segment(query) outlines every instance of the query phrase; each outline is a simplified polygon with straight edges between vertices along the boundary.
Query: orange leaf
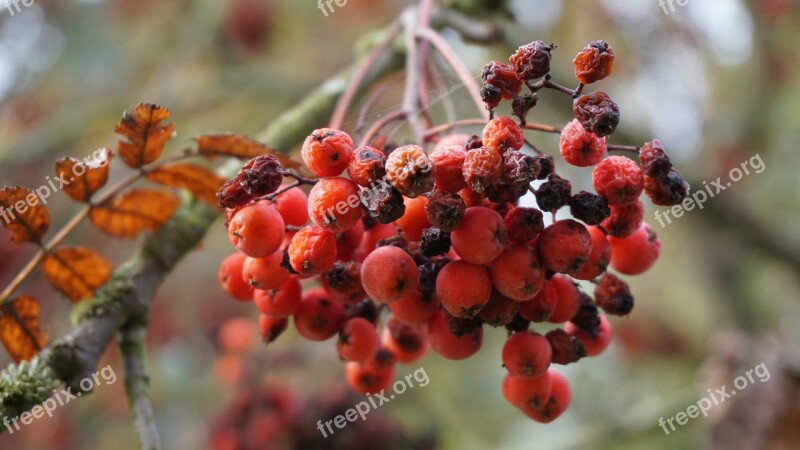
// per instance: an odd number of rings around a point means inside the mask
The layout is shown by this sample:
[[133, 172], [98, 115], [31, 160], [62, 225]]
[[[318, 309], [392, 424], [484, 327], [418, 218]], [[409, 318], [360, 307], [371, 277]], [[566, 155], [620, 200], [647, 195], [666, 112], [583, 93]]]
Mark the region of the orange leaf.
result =
[[87, 202], [93, 194], [103, 187], [108, 181], [109, 168], [108, 164], [112, 155], [108, 149], [103, 148], [93, 154], [91, 158], [81, 161], [71, 157], [65, 157], [56, 161], [55, 169], [58, 177], [69, 183], [64, 185], [64, 191], [73, 199], [80, 202]]
[[123, 135], [127, 139], [119, 141], [119, 155], [127, 166], [137, 168], [155, 161], [160, 155], [167, 141], [172, 138], [174, 130], [174, 124], [161, 125], [163, 121], [171, 116], [170, 110], [151, 103], [141, 103], [126, 111], [115, 128], [116, 133]]
[[208, 157], [223, 156], [234, 157], [243, 160], [248, 160], [260, 155], [266, 154], [270, 154], [276, 157], [284, 168], [296, 169], [303, 165], [298, 162], [293, 160], [285, 155], [278, 152], [253, 139], [245, 136], [227, 133], [221, 134], [210, 134], [198, 136], [194, 138], [198, 145], [198, 150], [201, 155]]
[[170, 217], [180, 202], [176, 196], [166, 191], [150, 189], [133, 189], [127, 192], [91, 209], [89, 213], [90, 220], [103, 231], [115, 237], [122, 238], [133, 238], [139, 235], [143, 230], [155, 230], [161, 227]]
[[220, 189], [225, 180], [207, 169], [193, 164], [176, 163], [157, 168], [147, 173], [147, 178], [152, 181], [166, 186], [185, 189], [190, 191], [201, 200], [212, 205], [216, 205], [218, 201], [215, 193]]
[[12, 232], [11, 240], [18, 243], [25, 242], [39, 242], [49, 227], [50, 221], [49, 213], [37, 195], [26, 187], [16, 186], [7, 186], [0, 190], [0, 220], [3, 226]]
[[46, 334], [41, 330], [39, 318], [39, 303], [34, 297], [22, 295], [14, 300], [0, 307], [1, 314], [0, 319], [0, 340], [8, 351], [15, 363], [32, 358], [42, 350], [47, 339]]
[[110, 278], [111, 268], [110, 263], [100, 255], [87, 248], [81, 247], [63, 247], [57, 249], [46, 256], [42, 268], [49, 282], [58, 290], [67, 296], [74, 303], [86, 298], [90, 298], [98, 287], [104, 284]]

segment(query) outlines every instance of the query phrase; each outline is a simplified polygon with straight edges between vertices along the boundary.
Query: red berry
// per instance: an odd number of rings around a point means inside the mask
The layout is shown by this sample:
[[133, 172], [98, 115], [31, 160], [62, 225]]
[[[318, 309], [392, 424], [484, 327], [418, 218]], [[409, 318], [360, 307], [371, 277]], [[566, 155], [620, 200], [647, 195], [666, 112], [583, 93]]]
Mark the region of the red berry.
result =
[[504, 220], [506, 224], [509, 240], [515, 242], [522, 243], [530, 241], [536, 237], [544, 228], [543, 217], [543, 213], [539, 210], [535, 208], [515, 207], [509, 211]]
[[518, 77], [515, 69], [511, 65], [502, 63], [497, 61], [492, 61], [483, 67], [481, 76], [484, 83], [489, 86], [500, 95], [502, 99], [510, 100], [516, 97], [520, 92], [522, 88], [522, 80]]
[[579, 292], [577, 288], [569, 277], [559, 274], [555, 274], [549, 281], [556, 288], [558, 300], [552, 313], [548, 321], [554, 323], [563, 323], [573, 318], [579, 310], [581, 305]]
[[507, 339], [502, 350], [502, 356], [503, 364], [512, 376], [523, 378], [533, 378], [545, 373], [550, 365], [552, 356], [552, 351], [549, 342], [544, 336], [528, 332], [520, 332], [514, 334]]
[[566, 219], [554, 223], [546, 228], [539, 234], [538, 241], [539, 252], [545, 265], [550, 269], [556, 272], [568, 274], [579, 272], [588, 260], [591, 250], [591, 236], [584, 225], [571, 219]]
[[612, 327], [605, 316], [600, 315], [600, 325], [597, 330], [597, 336], [594, 336], [571, 322], [568, 322], [565, 326], [565, 331], [569, 334], [576, 337], [581, 340], [584, 345], [587, 356], [596, 356], [602, 353], [609, 345], [613, 336]]
[[583, 84], [590, 84], [603, 79], [610, 75], [613, 69], [614, 57], [613, 49], [604, 40], [593, 41], [578, 54], [574, 60], [576, 78]]
[[309, 226], [303, 228], [297, 232], [290, 242], [288, 249], [289, 260], [293, 269], [300, 274], [306, 276], [311, 276], [323, 273], [332, 267], [337, 258], [336, 251], [336, 239], [334, 234], [317, 226]]
[[365, 319], [360, 317], [356, 317], [347, 321], [339, 334], [339, 338], [337, 342], [337, 348], [340, 356], [346, 361], [354, 361], [361, 362], [366, 361], [373, 356], [378, 349], [379, 345], [379, 337], [374, 325]]
[[390, 224], [375, 223], [370, 229], [365, 231], [360, 247], [362, 251], [368, 254], [374, 250], [375, 250], [376, 246], [379, 241], [397, 236], [397, 230], [395, 226]]
[[235, 299], [242, 301], [247, 301], [251, 300], [252, 290], [252, 286], [246, 282], [243, 276], [243, 268], [247, 257], [240, 253], [234, 253], [225, 258], [221, 264], [218, 273], [218, 280], [223, 289]]
[[321, 178], [310, 191], [308, 199], [308, 214], [315, 224], [333, 233], [338, 233], [346, 231], [354, 227], [361, 219], [362, 213], [358, 186], [350, 180], [341, 177]]
[[399, 300], [405, 296], [407, 292], [416, 288], [419, 271], [413, 258], [402, 249], [392, 246], [385, 246], [377, 249], [368, 255], [362, 264], [361, 271], [362, 284], [367, 295], [372, 299], [379, 302], [388, 304]]
[[363, 363], [357, 362], [348, 362], [345, 366], [345, 377], [352, 388], [357, 392], [364, 394], [376, 394], [389, 387], [394, 378], [396, 362], [393, 353], [387, 349], [379, 349], [370, 359]]
[[481, 194], [490, 186], [500, 178], [503, 172], [503, 158], [501, 153], [494, 149], [487, 147], [481, 147], [481, 148], [467, 152], [462, 169], [462, 174], [468, 187], [477, 193]]
[[545, 279], [545, 269], [536, 250], [526, 245], [516, 245], [506, 250], [492, 262], [491, 267], [492, 282], [498, 291], [505, 296], [513, 300], [522, 302], [530, 300], [541, 290]]
[[285, 224], [300, 227], [306, 225], [309, 219], [307, 207], [307, 196], [300, 188], [296, 187], [279, 194], [273, 202], [274, 207], [280, 214], [284, 220]]
[[635, 302], [628, 285], [613, 274], [605, 274], [597, 284], [594, 291], [595, 300], [598, 306], [603, 309], [606, 313], [614, 315], [623, 316], [628, 315], [632, 309]]
[[277, 289], [269, 290], [256, 290], [253, 295], [254, 302], [258, 308], [260, 312], [274, 318], [286, 318], [294, 314], [298, 310], [302, 295], [302, 289], [300, 283], [296, 278], [292, 277]]
[[610, 206], [611, 215], [604, 220], [601, 225], [608, 235], [618, 238], [625, 238], [631, 235], [639, 229], [643, 223], [644, 213], [644, 208], [641, 200], [636, 199], [636, 201], [620, 206]]
[[573, 277], [580, 280], [591, 280], [604, 273], [609, 265], [611, 257], [611, 248], [607, 238], [604, 232], [598, 228], [589, 226], [591, 227], [587, 227], [592, 240], [591, 249], [588, 259], [580, 271], [572, 274]]
[[479, 317], [486, 324], [495, 327], [499, 327], [507, 325], [511, 323], [519, 311], [521, 303], [508, 298], [501, 294], [495, 289], [490, 297], [489, 301], [485, 307], [481, 310]]
[[439, 311], [440, 307], [440, 303], [435, 295], [424, 294], [417, 289], [411, 289], [399, 300], [389, 304], [389, 308], [395, 318], [399, 321], [408, 325], [415, 326], [425, 325], [429, 322], [435, 313]]
[[466, 210], [462, 222], [451, 234], [451, 241], [453, 248], [462, 259], [473, 264], [485, 264], [497, 258], [504, 249], [507, 239], [506, 225], [502, 217], [492, 209], [484, 207], [473, 207]]
[[475, 327], [471, 332], [462, 334], [460, 337], [455, 335], [450, 329], [445, 319], [444, 314], [440, 310], [432, 319], [428, 326], [428, 334], [431, 347], [434, 351], [446, 359], [457, 360], [465, 359], [473, 355], [481, 348], [483, 341], [483, 331], [481, 327]]
[[305, 292], [302, 297], [300, 304], [294, 316], [294, 324], [299, 334], [309, 340], [316, 341], [323, 341], [328, 339], [336, 334], [342, 322], [344, 314], [344, 307], [338, 302], [332, 300], [322, 288], [315, 288]]
[[644, 223], [632, 236], [622, 239], [609, 237], [609, 242], [611, 246], [611, 264], [613, 268], [622, 273], [628, 275], [637, 275], [645, 272], [656, 262], [661, 250], [661, 244], [657, 236], [648, 224]]
[[492, 282], [489, 271], [486, 267], [460, 260], [445, 265], [440, 271], [436, 279], [436, 294], [443, 307], [452, 315], [458, 317], [475, 317], [489, 300], [492, 289]]
[[548, 372], [539, 376], [531, 378], [522, 378], [516, 377], [509, 373], [505, 377], [502, 384], [502, 390], [504, 398], [512, 405], [520, 409], [538, 408], [546, 404], [550, 396], [552, 389], [552, 380]]
[[354, 261], [337, 261], [330, 270], [326, 272], [320, 277], [322, 282], [323, 287], [330, 297], [344, 304], [357, 304], [365, 298], [366, 294], [362, 284], [361, 275], [361, 263]]
[[265, 290], [277, 289], [288, 280], [290, 275], [288, 271], [281, 266], [285, 253], [279, 250], [270, 255], [262, 258], [252, 258], [248, 257], [245, 261], [243, 268], [243, 277], [254, 289]]
[[487, 123], [483, 130], [482, 137], [483, 146], [493, 149], [497, 152], [502, 153], [509, 149], [520, 150], [524, 144], [524, 136], [522, 128], [516, 122], [510, 118], [505, 116], [498, 116]]
[[369, 188], [380, 180], [385, 176], [385, 166], [386, 158], [383, 152], [373, 147], [366, 146], [355, 150], [347, 168], [347, 172], [350, 179], [354, 182], [363, 187]]
[[582, 124], [575, 118], [562, 129], [559, 145], [561, 155], [567, 163], [580, 167], [588, 167], [599, 163], [602, 159], [606, 152], [606, 144], [605, 139], [594, 134], [586, 130]]
[[284, 318], [277, 318], [260, 313], [258, 322], [260, 331], [264, 342], [267, 343], [271, 343], [284, 332], [288, 324], [288, 320]]
[[395, 356], [398, 362], [409, 364], [416, 361], [423, 357], [427, 351], [429, 346], [427, 339], [426, 333], [423, 328], [406, 325], [392, 316], [386, 321], [386, 326], [382, 334], [382, 342]]
[[325, 128], [313, 131], [306, 139], [300, 153], [306, 166], [316, 175], [320, 177], [329, 177], [338, 176], [348, 167], [353, 151], [353, 141], [347, 133], [337, 130]]
[[243, 208], [235, 214], [228, 227], [229, 239], [233, 246], [248, 256], [256, 258], [268, 256], [278, 250], [285, 236], [285, 224], [282, 217], [274, 207], [264, 203], [257, 203]]
[[596, 192], [607, 199], [609, 205], [619, 206], [634, 202], [638, 199], [642, 192], [644, 180], [641, 169], [636, 162], [628, 158], [619, 156], [610, 156], [602, 161], [592, 172], [593, 185]]
[[519, 303], [520, 307], [519, 313], [522, 318], [528, 321], [535, 322], [543, 322], [549, 320], [558, 303], [559, 292], [555, 284], [548, 280], [544, 282], [542, 288], [536, 296], [531, 300]]
[[463, 145], [453, 145], [445, 147], [439, 147], [437, 144], [437, 149], [429, 156], [436, 169], [435, 184], [438, 188], [451, 193], [456, 193], [466, 186], [463, 175], [463, 164], [467, 153]]
[[410, 241], [420, 241], [423, 230], [431, 226], [428, 220], [425, 208], [428, 202], [427, 197], [418, 197], [416, 198], [404, 198], [405, 210], [405, 214], [394, 222], [400, 230], [405, 238]]
[[386, 178], [389, 183], [406, 197], [415, 198], [432, 190], [436, 177], [436, 170], [424, 148], [417, 145], [408, 145], [395, 149], [388, 157], [386, 163]]
[[569, 384], [566, 378], [559, 372], [551, 369], [547, 372], [552, 385], [549, 397], [545, 403], [538, 406], [531, 403], [520, 409], [530, 418], [541, 423], [549, 423], [557, 419], [568, 407], [571, 401], [571, 392]]
[[362, 220], [358, 220], [353, 227], [346, 231], [336, 234], [337, 250], [337, 258], [344, 261], [350, 259], [356, 249], [358, 249], [363, 239], [364, 233], [364, 225]]

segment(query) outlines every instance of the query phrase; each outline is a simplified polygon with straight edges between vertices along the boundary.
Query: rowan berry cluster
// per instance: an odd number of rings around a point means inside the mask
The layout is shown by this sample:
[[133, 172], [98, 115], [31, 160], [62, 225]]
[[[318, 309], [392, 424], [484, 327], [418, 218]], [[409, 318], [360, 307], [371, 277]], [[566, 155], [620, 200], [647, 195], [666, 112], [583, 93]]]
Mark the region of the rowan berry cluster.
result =
[[[575, 91], [553, 84], [548, 75], [554, 46], [537, 41], [519, 48], [508, 64], [493, 62], [484, 67], [482, 95], [490, 109], [509, 99], [522, 124], [502, 115], [489, 120], [480, 136], [454, 135], [441, 138], [430, 155], [422, 145], [404, 145], [387, 152], [366, 145], [356, 149], [348, 133], [332, 129], [314, 130], [302, 146], [302, 161], [317, 176], [308, 195], [298, 187], [278, 189], [272, 173], [288, 174], [270, 161], [271, 170], [255, 169], [266, 164], [249, 164], [231, 184], [259, 191], [229, 212], [228, 235], [238, 251], [223, 261], [219, 274], [221, 284], [236, 300], [253, 300], [261, 313], [259, 325], [267, 343], [284, 332], [291, 317], [298, 334], [314, 342], [335, 339], [348, 381], [357, 392], [376, 393], [391, 385], [397, 363], [415, 362], [431, 349], [446, 359], [458, 360], [470, 357], [482, 348], [484, 326], [506, 328], [508, 336], [500, 358], [508, 373], [501, 389], [507, 401], [538, 422], [554, 421], [570, 404], [570, 387], [565, 377], [550, 367], [601, 354], [611, 342], [612, 330], [606, 315], [629, 315], [635, 301], [626, 283], [606, 269], [630, 276], [648, 271], [660, 254], [661, 243], [643, 219], [642, 191], [659, 204], [680, 202], [689, 191], [657, 140], [643, 147], [640, 163], [627, 157], [609, 156], [606, 141], [619, 124], [619, 107], [602, 91], [581, 95], [582, 86], [610, 75], [614, 53], [607, 43], [595, 40], [575, 58], [575, 74], [581, 85]], [[525, 154], [524, 116], [536, 105], [536, 90], [553, 88], [574, 97], [574, 119], [561, 131], [560, 152], [564, 162], [580, 167], [592, 167], [593, 192], [573, 192], [571, 181], [557, 175], [551, 156]], [[532, 191], [539, 208], [520, 206], [519, 198]], [[532, 330], [531, 323], [565, 324], [541, 333]], [[581, 291], [579, 280], [595, 282], [594, 297]], [[556, 211], [568, 207], [572, 218], [556, 220]], [[265, 183], [249, 179], [249, 173], [265, 173]], [[229, 194], [225, 187], [219, 194], [224, 206]], [[532, 91], [520, 96], [523, 83]], [[274, 194], [264, 197], [266, 184]]]

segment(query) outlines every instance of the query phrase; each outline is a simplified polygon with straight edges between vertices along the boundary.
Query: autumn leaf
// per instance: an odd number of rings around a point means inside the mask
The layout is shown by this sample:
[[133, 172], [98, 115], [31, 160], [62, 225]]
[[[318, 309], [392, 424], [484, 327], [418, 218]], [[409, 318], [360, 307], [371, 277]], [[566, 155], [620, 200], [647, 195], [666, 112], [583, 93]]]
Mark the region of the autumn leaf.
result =
[[74, 303], [86, 298], [91, 298], [95, 290], [110, 279], [111, 265], [107, 260], [90, 249], [82, 247], [62, 247], [48, 254], [44, 260], [42, 268], [49, 282], [58, 290], [67, 296]]
[[193, 164], [175, 163], [157, 168], [147, 173], [147, 178], [152, 181], [166, 186], [185, 189], [190, 191], [201, 200], [212, 205], [217, 205], [217, 200], [216, 193], [223, 184], [225, 180], [207, 169]]
[[141, 103], [126, 111], [115, 128], [116, 133], [123, 135], [127, 139], [119, 141], [119, 155], [125, 164], [134, 169], [150, 163], [158, 159], [167, 141], [172, 138], [174, 130], [174, 124], [162, 125], [163, 121], [170, 117], [171, 113], [168, 109], [151, 103]]
[[302, 164], [272, 149], [257, 141], [246, 136], [225, 133], [223, 134], [210, 134], [198, 136], [194, 138], [198, 145], [198, 150], [201, 155], [208, 157], [224, 156], [233, 157], [243, 160], [248, 160], [260, 155], [267, 154], [275, 156], [280, 162], [283, 167], [293, 169], [300, 168]]
[[176, 196], [166, 191], [151, 189], [133, 189], [123, 194], [92, 208], [89, 213], [90, 220], [103, 231], [115, 237], [122, 238], [133, 238], [139, 235], [143, 230], [155, 230], [159, 228], [169, 219], [180, 202]]
[[112, 154], [108, 149], [103, 148], [93, 154], [91, 158], [81, 161], [71, 157], [65, 157], [57, 161], [55, 166], [56, 174], [60, 179], [68, 182], [63, 188], [66, 193], [73, 199], [80, 202], [88, 202], [92, 195], [104, 186], [108, 182], [109, 168], [109, 164]]
[[39, 316], [39, 305], [37, 300], [30, 296], [22, 295], [14, 300], [0, 307], [0, 339], [15, 363], [32, 358], [42, 350], [47, 339], [46, 334], [41, 330]]
[[11, 231], [11, 240], [18, 243], [27, 242], [39, 242], [49, 227], [50, 221], [49, 213], [37, 195], [28, 188], [20, 186], [7, 186], [0, 190], [0, 215], [3, 227]]

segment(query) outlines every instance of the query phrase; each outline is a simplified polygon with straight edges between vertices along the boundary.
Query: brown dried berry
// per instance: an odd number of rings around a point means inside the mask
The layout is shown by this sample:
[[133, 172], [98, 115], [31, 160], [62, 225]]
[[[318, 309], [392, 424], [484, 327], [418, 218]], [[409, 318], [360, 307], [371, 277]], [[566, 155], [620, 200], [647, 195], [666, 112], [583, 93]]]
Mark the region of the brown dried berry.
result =
[[533, 80], [542, 77], [550, 72], [551, 52], [556, 46], [552, 44], [548, 45], [538, 40], [522, 46], [509, 58], [510, 62], [516, 71], [518, 77], [523, 80]]
[[537, 178], [540, 168], [535, 158], [518, 151], [507, 151], [503, 156], [503, 171], [501, 179], [504, 183], [526, 188], [531, 182]]
[[437, 277], [442, 268], [452, 260], [445, 258], [439, 258], [428, 261], [419, 267], [419, 272], [418, 285], [420, 290], [425, 293], [431, 293], [435, 292]]
[[481, 136], [474, 134], [467, 138], [464, 144], [464, 148], [468, 151], [477, 149], [483, 147], [483, 142]]
[[442, 313], [443, 313], [445, 321], [448, 326], [450, 332], [454, 335], [459, 338], [465, 335], [473, 333], [476, 329], [481, 327], [481, 323], [479, 318], [465, 318], [453, 316], [443, 309]]
[[539, 170], [536, 179], [541, 180], [547, 179], [554, 171], [554, 161], [552, 157], [548, 155], [538, 155], [534, 157], [534, 161]]
[[347, 168], [348, 175], [352, 181], [363, 187], [369, 187], [384, 177], [386, 157], [381, 151], [373, 147], [366, 146], [355, 150]]
[[463, 169], [463, 175], [468, 187], [479, 194], [483, 193], [487, 187], [499, 179], [502, 172], [502, 157], [499, 152], [491, 148], [485, 147], [468, 152], [465, 158]]
[[594, 292], [596, 302], [599, 307], [609, 314], [620, 316], [628, 315], [632, 311], [634, 304], [634, 299], [628, 285], [613, 274], [605, 274], [600, 280], [596, 286]]
[[534, 193], [539, 207], [544, 211], [555, 211], [566, 205], [571, 195], [571, 182], [555, 174], [551, 174], [548, 178], [548, 181], [542, 184]]
[[585, 129], [601, 137], [611, 135], [615, 130], [619, 123], [620, 117], [619, 107], [605, 92], [597, 91], [586, 95], [582, 96], [575, 100], [573, 108], [574, 117], [582, 124]]
[[569, 203], [571, 215], [576, 219], [582, 221], [588, 225], [599, 225], [605, 219], [610, 216], [611, 212], [606, 199], [598, 195], [586, 191], [582, 191], [570, 198]]
[[462, 198], [458, 195], [437, 189], [433, 193], [425, 206], [425, 210], [428, 221], [434, 226], [445, 232], [451, 232], [460, 224], [463, 218], [466, 206]]
[[[219, 207], [228, 208], [235, 211], [239, 207], [249, 203], [253, 198], [244, 188], [241, 184], [238, 177], [235, 177], [226, 181], [217, 193], [218, 205]], [[226, 213], [226, 227], [231, 215]]]
[[509, 211], [505, 217], [505, 221], [509, 240], [515, 242], [527, 242], [535, 238], [544, 228], [543, 215], [542, 211], [534, 208], [520, 207], [515, 207]]
[[261, 155], [250, 160], [240, 169], [235, 177], [227, 181], [218, 191], [217, 196], [221, 207], [232, 208], [243, 205], [256, 198], [273, 193], [279, 188], [283, 179], [283, 170], [279, 161], [273, 155]]
[[443, 255], [450, 250], [451, 243], [449, 234], [436, 227], [430, 227], [423, 230], [420, 242], [420, 250], [425, 257], [430, 257]]
[[386, 177], [390, 184], [404, 195], [410, 198], [415, 198], [432, 190], [435, 182], [435, 168], [425, 150], [417, 145], [407, 145], [398, 148], [389, 155], [386, 162]]
[[527, 114], [535, 107], [538, 102], [538, 95], [535, 93], [525, 93], [515, 98], [512, 102], [512, 111], [513, 115], [519, 118], [521, 125], [525, 126]]
[[689, 184], [675, 168], [672, 168], [666, 176], [659, 179], [647, 176], [644, 177], [644, 186], [645, 194], [649, 197], [653, 204], [661, 206], [671, 206], [679, 204], [689, 195]]
[[501, 181], [498, 181], [486, 188], [485, 194], [488, 200], [494, 204], [501, 204], [516, 203], [527, 191], [527, 187], [508, 184]]
[[492, 109], [496, 108], [502, 100], [502, 93], [500, 89], [490, 84], [485, 83], [481, 89], [480, 94], [482, 101], [486, 104], [487, 108]]
[[345, 305], [345, 314], [342, 323], [345, 323], [349, 320], [356, 317], [360, 317], [365, 319], [371, 323], [375, 323], [378, 319], [379, 311], [377, 305], [373, 301], [366, 299], [354, 305]]
[[599, 310], [591, 297], [584, 293], [580, 293], [580, 308], [570, 321], [572, 323], [582, 330], [595, 337], [599, 334], [600, 320]]
[[654, 140], [644, 144], [639, 153], [640, 161], [644, 175], [658, 179], [667, 176], [672, 168], [672, 164], [670, 159], [666, 152], [660, 140]]
[[402, 194], [393, 187], [382, 182], [370, 189], [362, 189], [360, 193], [361, 202], [367, 210], [371, 218], [381, 223], [386, 224], [393, 222], [404, 215], [405, 211], [405, 206]]
[[500, 92], [502, 99], [509, 100], [513, 99], [521, 92], [522, 86], [522, 80], [518, 78], [515, 69], [510, 65], [496, 61], [492, 61], [484, 66], [481, 77], [484, 83], [492, 86]]
[[590, 84], [603, 79], [610, 75], [613, 69], [614, 57], [613, 50], [608, 43], [602, 40], [597, 40], [592, 42], [579, 53], [574, 60], [575, 68], [575, 76], [582, 84]]
[[586, 350], [581, 340], [568, 334], [563, 329], [559, 328], [548, 332], [545, 336], [552, 347], [552, 363], [564, 365], [576, 362], [580, 359], [586, 356]]

